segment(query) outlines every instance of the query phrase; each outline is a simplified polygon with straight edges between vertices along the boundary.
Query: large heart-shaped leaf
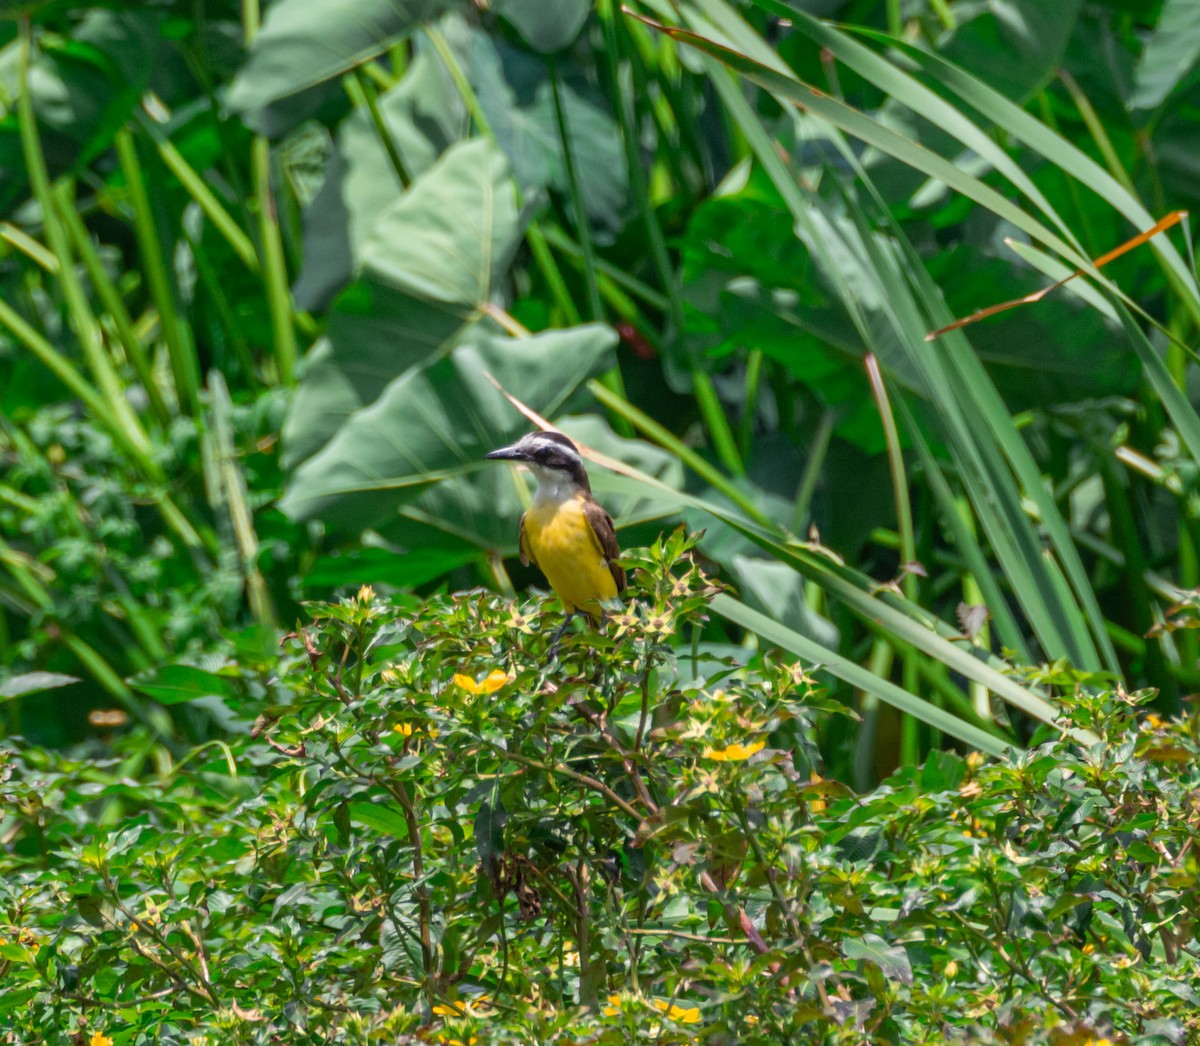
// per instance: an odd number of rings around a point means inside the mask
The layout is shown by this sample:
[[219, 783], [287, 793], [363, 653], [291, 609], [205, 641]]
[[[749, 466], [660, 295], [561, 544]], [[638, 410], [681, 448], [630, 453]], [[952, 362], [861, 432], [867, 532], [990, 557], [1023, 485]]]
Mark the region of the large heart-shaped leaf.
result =
[[[515, 484], [512, 470], [490, 464], [483, 471], [438, 483], [400, 507], [398, 520], [380, 530], [394, 545], [422, 549], [422, 558], [433, 548], [475, 547], [516, 552], [519, 515], [525, 507], [518, 480]], [[672, 455], [644, 441], [618, 437], [603, 419], [593, 414], [556, 420], [564, 433], [673, 487], [683, 486], [682, 465]], [[679, 506], [673, 498], [658, 498], [644, 488], [632, 492], [612, 474], [592, 466], [588, 471], [597, 497], [621, 527], [677, 515]]]
[[[156, 67], [162, 65], [161, 15], [155, 11], [112, 11], [100, 9], [86, 12], [69, 37], [43, 37], [29, 68], [29, 90], [47, 163], [52, 175], [82, 166], [111, 145], [113, 131], [127, 121], [140, 100]], [[0, 209], [7, 210], [27, 189], [27, 171], [16, 120], [7, 120], [0, 126]], [[20, 93], [19, 62], [20, 42], [14, 41], [0, 53], [0, 90], [9, 101]]]
[[[516, 179], [528, 192], [549, 187], [566, 194], [569, 183], [551, 82], [546, 64], [530, 54], [474, 32], [470, 54], [470, 77], [495, 137], [510, 158]], [[559, 86], [564, 118], [576, 163], [579, 186], [590, 223], [603, 234], [613, 235], [621, 228], [622, 212], [628, 193], [628, 176], [619, 130], [609, 108], [581, 76], [561, 75]]]
[[[305, 214], [304, 265], [293, 291], [298, 307], [310, 310], [324, 309], [351, 278], [381, 214], [397, 202], [405, 190], [367, 109], [359, 108], [341, 123], [335, 150], [328, 163], [321, 187]], [[402, 161], [408, 178], [418, 178], [452, 145], [465, 137], [469, 129], [468, 112], [441, 58], [427, 48], [421, 48], [401, 82], [380, 97], [378, 104], [384, 128]], [[439, 28], [452, 43], [463, 40], [469, 30], [457, 16], [448, 16]]]
[[549, 53], [563, 49], [573, 42], [585, 22], [591, 7], [590, 0], [499, 0], [493, 7], [499, 14], [512, 24], [531, 47], [543, 53]]
[[455, 145], [375, 221], [373, 231], [362, 247], [361, 279], [338, 297], [327, 335], [315, 348], [284, 428], [285, 464], [292, 466], [324, 445], [355, 410], [372, 402], [390, 380], [414, 364], [447, 348], [491, 299], [495, 280], [506, 271], [519, 244], [521, 229], [515, 189], [503, 153], [484, 138]]
[[[583, 381], [612, 365], [617, 334], [604, 325], [587, 325], [516, 340], [478, 330], [444, 358], [415, 367], [391, 383], [375, 403], [357, 412], [322, 450], [296, 469], [280, 507], [295, 519], [319, 518], [342, 530], [355, 531], [388, 523], [400, 506], [411, 502], [439, 481], [483, 467], [484, 454], [524, 431], [529, 426], [486, 377], [489, 372], [541, 414], [553, 414], [559, 411]], [[464, 504], [455, 496], [441, 508], [452, 529], [468, 515], [499, 515], [493, 492]], [[491, 484], [512, 483], [500, 470], [487, 466]]]
[[269, 8], [264, 24], [249, 52], [248, 60], [230, 88], [225, 101], [254, 130], [272, 137], [280, 136], [319, 110], [340, 87], [336, 78], [387, 50], [397, 40], [439, 16], [452, 5], [452, 0], [279, 0]]
[[1129, 103], [1131, 109], [1149, 109], [1160, 105], [1194, 66], [1200, 57], [1200, 0], [1165, 0], [1160, 18], [1142, 53], [1136, 69], [1134, 91]]
[[958, 27], [940, 49], [940, 53], [1009, 97], [1022, 102], [1042, 87], [1055, 72], [1079, 14], [1081, 0], [1055, 0], [1054, 4], [1040, 0], [988, 0], [971, 4], [963, 4]]

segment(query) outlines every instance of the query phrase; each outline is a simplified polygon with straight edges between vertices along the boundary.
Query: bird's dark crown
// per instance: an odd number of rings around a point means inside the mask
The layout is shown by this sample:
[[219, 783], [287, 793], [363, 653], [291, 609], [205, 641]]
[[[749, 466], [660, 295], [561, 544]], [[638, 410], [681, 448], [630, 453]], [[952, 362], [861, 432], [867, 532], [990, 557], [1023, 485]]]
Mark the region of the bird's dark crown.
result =
[[521, 461], [537, 468], [561, 472], [571, 477], [573, 481], [586, 490], [590, 488], [581, 457], [574, 443], [561, 432], [539, 431], [527, 435], [511, 446], [491, 452], [487, 457], [495, 459]]

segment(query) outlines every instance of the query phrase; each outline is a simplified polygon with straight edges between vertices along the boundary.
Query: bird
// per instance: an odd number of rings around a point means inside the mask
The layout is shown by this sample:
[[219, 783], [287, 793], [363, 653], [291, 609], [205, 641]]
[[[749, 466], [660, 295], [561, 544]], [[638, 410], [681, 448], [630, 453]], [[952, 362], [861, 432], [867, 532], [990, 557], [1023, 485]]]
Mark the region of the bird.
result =
[[486, 459], [518, 462], [526, 465], [539, 482], [530, 507], [521, 517], [519, 527], [519, 548], [522, 564], [532, 563], [542, 571], [568, 615], [559, 631], [560, 636], [577, 612], [585, 615], [594, 628], [604, 619], [604, 602], [615, 599], [626, 584], [626, 574], [618, 559], [620, 552], [612, 518], [592, 496], [589, 480], [577, 447], [567, 436], [555, 431], [540, 431], [527, 434], [515, 443], [488, 453]]

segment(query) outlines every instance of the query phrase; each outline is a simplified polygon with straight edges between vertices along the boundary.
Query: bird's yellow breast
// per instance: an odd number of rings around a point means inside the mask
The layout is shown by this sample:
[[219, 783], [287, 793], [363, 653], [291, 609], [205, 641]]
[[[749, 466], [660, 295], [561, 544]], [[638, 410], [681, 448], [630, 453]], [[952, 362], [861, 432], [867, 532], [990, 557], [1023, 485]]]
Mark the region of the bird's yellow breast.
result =
[[530, 556], [542, 571], [567, 611], [581, 610], [593, 617], [599, 617], [601, 610], [598, 601], [612, 599], [617, 595], [616, 584], [598, 541], [583, 510], [581, 497], [573, 497], [561, 502], [535, 501], [526, 514], [524, 524], [525, 538]]

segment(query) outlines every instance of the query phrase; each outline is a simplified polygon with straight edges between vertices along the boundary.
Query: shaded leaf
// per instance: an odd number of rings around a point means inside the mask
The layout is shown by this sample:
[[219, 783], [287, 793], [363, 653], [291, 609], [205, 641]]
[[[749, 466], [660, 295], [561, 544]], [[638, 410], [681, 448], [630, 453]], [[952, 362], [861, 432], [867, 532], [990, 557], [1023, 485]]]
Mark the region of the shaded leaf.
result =
[[339, 4], [320, 0], [277, 0], [269, 9], [244, 66], [226, 94], [226, 104], [257, 132], [276, 138], [319, 110], [342, 87], [335, 79], [386, 50], [392, 43], [450, 8], [451, 0], [343, 0]]
[[1157, 25], [1145, 45], [1136, 67], [1133, 94], [1129, 102], [1130, 109], [1151, 109], [1161, 104], [1195, 65], [1200, 55], [1200, 0], [1165, 0]]
[[324, 445], [354, 411], [371, 403], [395, 376], [444, 349], [491, 300], [495, 281], [506, 271], [521, 239], [515, 189], [503, 154], [484, 138], [455, 145], [386, 211], [376, 217], [361, 250], [361, 279], [343, 292], [336, 301], [327, 337], [316, 344], [283, 430], [285, 465], [292, 466]]
[[548, 53], [563, 49], [573, 42], [583, 25], [591, 8], [591, 0], [498, 0], [493, 9], [514, 26], [529, 45], [539, 52]]
[[508, 504], [515, 504], [515, 491], [504, 469], [490, 467], [483, 473], [485, 498], [470, 484], [448, 486], [443, 482], [459, 474], [485, 469], [484, 455], [496, 447], [514, 440], [528, 425], [483, 375], [491, 372], [505, 388], [520, 389], [525, 402], [541, 413], [556, 414], [581, 382], [610, 365], [617, 338], [608, 326], [588, 325], [517, 340], [476, 331], [447, 357], [415, 368], [390, 384], [374, 404], [357, 412], [326, 447], [294, 471], [280, 507], [295, 519], [320, 518], [339, 528], [359, 530], [386, 522], [401, 507], [432, 486], [449, 494], [442, 518], [451, 521], [451, 530], [485, 516], [494, 527], [503, 514], [502, 483], [509, 489]]
[[228, 696], [234, 692], [231, 680], [190, 665], [168, 665], [129, 680], [130, 686], [164, 704], [174, 704], [211, 696]]
[[882, 938], [874, 934], [867, 934], [860, 938], [849, 938], [842, 942], [842, 952], [848, 959], [868, 961], [875, 964], [888, 979], [898, 981], [904, 984], [912, 984], [913, 974], [906, 950], [900, 945], [890, 945]]

